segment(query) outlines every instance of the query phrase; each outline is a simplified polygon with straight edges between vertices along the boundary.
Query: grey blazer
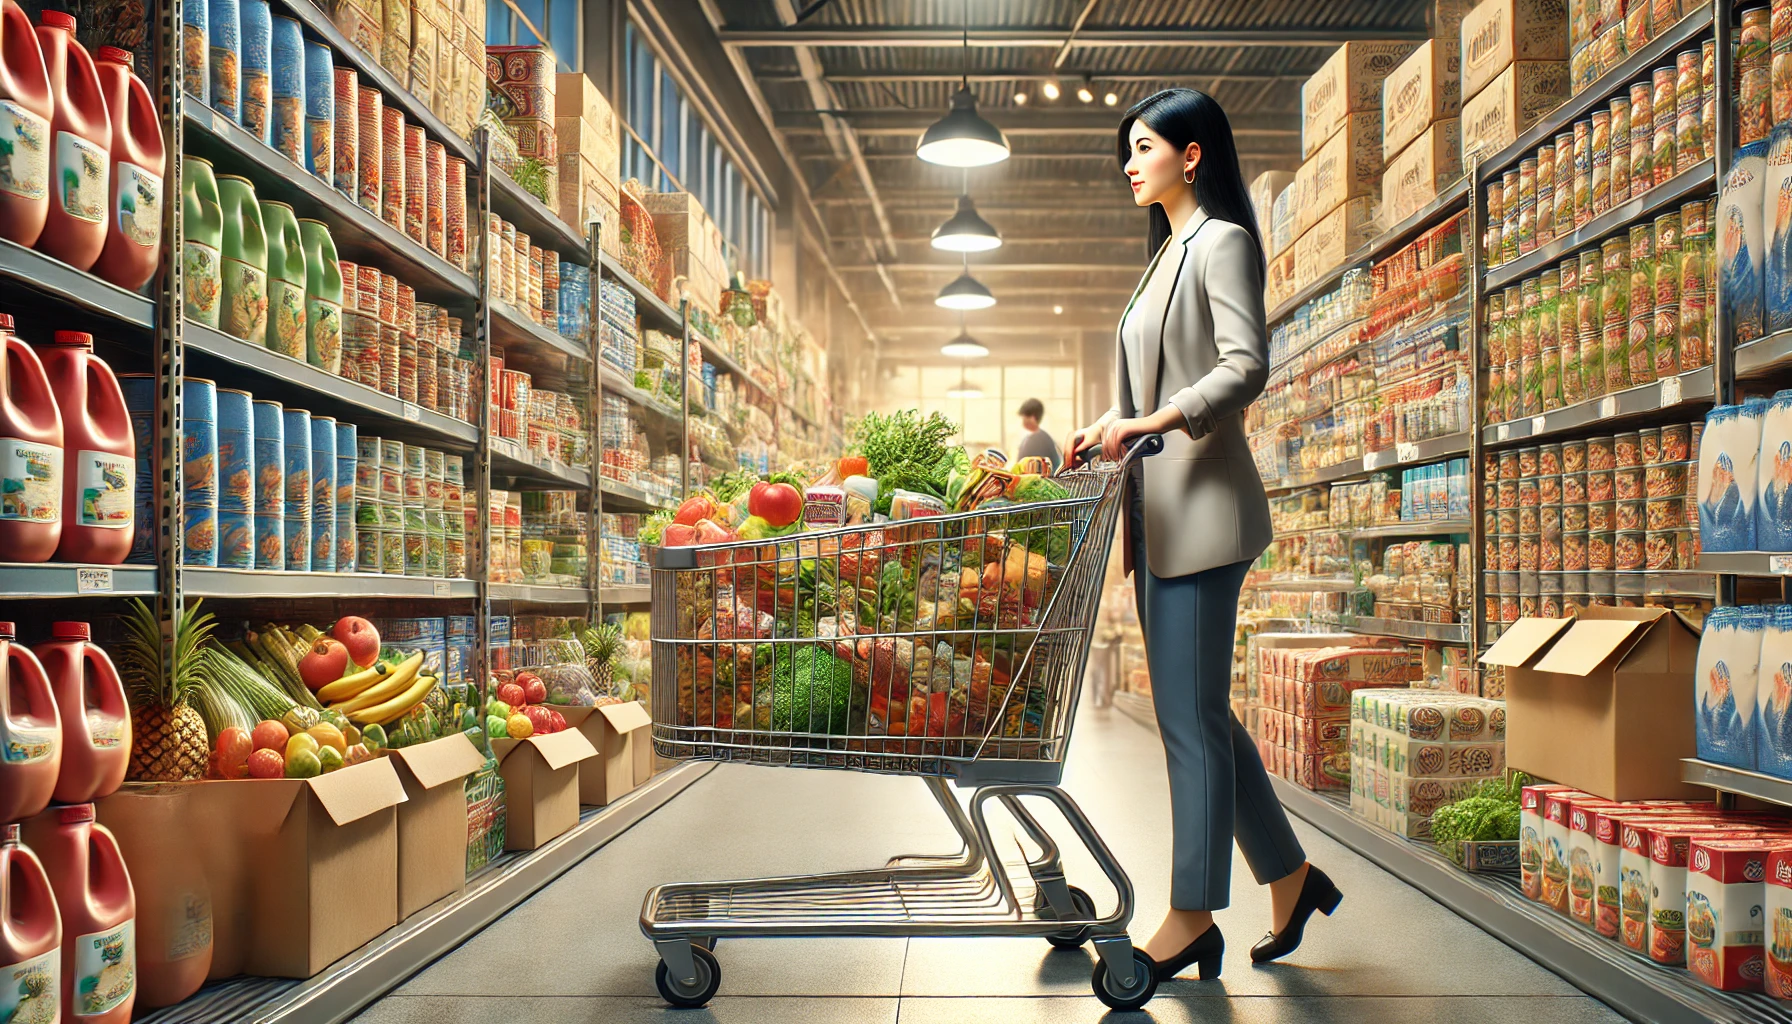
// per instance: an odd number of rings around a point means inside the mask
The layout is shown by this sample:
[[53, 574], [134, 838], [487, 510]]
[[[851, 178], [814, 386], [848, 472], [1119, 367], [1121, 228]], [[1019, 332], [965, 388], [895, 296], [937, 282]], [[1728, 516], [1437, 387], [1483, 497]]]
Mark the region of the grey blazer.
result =
[[[1172, 578], [1257, 557], [1273, 539], [1267, 498], [1243, 429], [1242, 414], [1264, 389], [1268, 373], [1268, 342], [1265, 321], [1263, 273], [1256, 248], [1243, 228], [1198, 211], [1152, 260], [1177, 264], [1147, 271], [1127, 308], [1139, 305], [1145, 326], [1139, 357], [1144, 379], [1144, 409], [1136, 408], [1121, 333], [1116, 331], [1118, 402], [1109, 414], [1131, 418], [1172, 403], [1182, 413], [1187, 430], [1166, 433], [1163, 453], [1143, 461], [1142, 473], [1147, 560], [1153, 575]], [[1127, 516], [1126, 571], [1132, 571], [1131, 516]]]

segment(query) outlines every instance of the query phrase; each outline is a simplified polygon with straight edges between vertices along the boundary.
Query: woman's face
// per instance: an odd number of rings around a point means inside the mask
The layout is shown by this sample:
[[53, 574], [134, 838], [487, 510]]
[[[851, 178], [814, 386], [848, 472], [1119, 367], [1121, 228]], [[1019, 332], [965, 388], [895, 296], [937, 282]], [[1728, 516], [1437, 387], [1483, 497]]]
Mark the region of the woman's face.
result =
[[1175, 189], [1189, 188], [1186, 178], [1189, 170], [1199, 163], [1200, 145], [1191, 142], [1186, 148], [1179, 149], [1159, 135], [1141, 120], [1135, 120], [1129, 130], [1129, 157], [1124, 168], [1137, 206], [1144, 207], [1163, 202]]

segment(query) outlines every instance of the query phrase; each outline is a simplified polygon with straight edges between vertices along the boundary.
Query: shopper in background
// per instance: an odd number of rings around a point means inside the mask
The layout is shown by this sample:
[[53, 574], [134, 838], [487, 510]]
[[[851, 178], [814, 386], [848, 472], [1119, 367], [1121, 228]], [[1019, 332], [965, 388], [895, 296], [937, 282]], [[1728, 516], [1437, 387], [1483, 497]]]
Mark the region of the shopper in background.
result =
[[1050, 459], [1054, 472], [1060, 467], [1060, 454], [1054, 439], [1040, 427], [1044, 413], [1043, 403], [1038, 398], [1028, 398], [1019, 406], [1018, 415], [1025, 433], [1017, 448], [1017, 458], [1036, 456]]
[[1325, 873], [1309, 865], [1248, 734], [1231, 713], [1228, 702], [1237, 603], [1247, 569], [1272, 539], [1268, 502], [1242, 427], [1242, 412], [1262, 392], [1267, 376], [1263, 249], [1226, 115], [1211, 96], [1177, 87], [1156, 93], [1128, 110], [1119, 127], [1118, 156], [1138, 206], [1149, 208], [1151, 262], [1121, 321], [1117, 341], [1117, 403], [1094, 424], [1075, 433], [1066, 446], [1066, 463], [1097, 446], [1112, 460], [1143, 435], [1162, 434], [1164, 452], [1135, 466], [1127, 492], [1126, 571], [1139, 570], [1136, 587], [1154, 705], [1168, 759], [1173, 837], [1171, 911], [1143, 949], [1157, 964], [1160, 981], [1195, 963], [1203, 980], [1218, 976], [1225, 942], [1211, 914], [1229, 903], [1232, 842], [1235, 837], [1256, 880], [1271, 889], [1271, 932], [1250, 951], [1254, 962], [1271, 961], [1294, 950], [1314, 909], [1330, 914], [1342, 897]]

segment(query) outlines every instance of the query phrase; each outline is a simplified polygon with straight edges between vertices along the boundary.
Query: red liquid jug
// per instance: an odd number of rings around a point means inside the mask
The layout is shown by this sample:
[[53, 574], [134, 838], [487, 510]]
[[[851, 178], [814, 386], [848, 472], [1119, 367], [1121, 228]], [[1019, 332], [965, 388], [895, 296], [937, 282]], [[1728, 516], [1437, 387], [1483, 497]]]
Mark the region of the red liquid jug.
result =
[[63, 458], [62, 529], [55, 558], [59, 561], [119, 564], [130, 554], [134, 535], [136, 455], [133, 427], [121, 388], [109, 365], [94, 354], [91, 334], [57, 330], [52, 344], [35, 348], [57, 402], [63, 425]]
[[73, 1024], [124, 1024], [130, 1020], [136, 985], [135, 900], [131, 881], [115, 836], [96, 821], [93, 804], [53, 807], [25, 824], [21, 833], [27, 844], [42, 857], [60, 915], [62, 934], [62, 997], [65, 1020]]
[[105, 244], [92, 271], [107, 281], [133, 291], [142, 287], [155, 273], [160, 254], [166, 154], [156, 103], [147, 85], [132, 72], [132, 53], [119, 47], [101, 46], [96, 68], [111, 124], [109, 151], [111, 162], [110, 190]]
[[60, 981], [62, 933], [57, 905], [45, 867], [30, 849], [20, 845], [20, 827], [16, 824], [0, 825], [0, 1020], [18, 1022], [36, 1021], [51, 1022], [67, 1019], [58, 1013], [62, 990]]
[[58, 779], [51, 798], [55, 803], [90, 803], [115, 792], [123, 781], [128, 764], [131, 738], [130, 718], [126, 694], [115, 667], [103, 649], [91, 643], [90, 624], [83, 622], [54, 622], [50, 641], [36, 645], [34, 652], [45, 672], [59, 712], [62, 756]]
[[55, 553], [61, 536], [63, 485], [63, 424], [43, 366], [31, 347], [12, 334], [12, 318], [0, 313], [0, 334], [5, 346], [4, 360], [0, 360], [0, 561], [45, 562]]
[[0, 621], [0, 823], [17, 822], [40, 813], [49, 802], [59, 774], [61, 762], [61, 740], [57, 705], [43, 666], [29, 649], [15, 642], [14, 623]]
[[74, 37], [76, 18], [60, 12], [43, 11], [36, 30], [54, 100], [51, 154], [51, 195], [45, 227], [35, 248], [80, 270], [89, 270], [100, 255], [108, 234], [105, 213], [109, 199], [111, 125], [104, 94], [91, 55]]
[[23, 9], [13, 0], [0, 0], [0, 236], [24, 246], [34, 246], [43, 230], [49, 208], [51, 131], [54, 102], [35, 29]]

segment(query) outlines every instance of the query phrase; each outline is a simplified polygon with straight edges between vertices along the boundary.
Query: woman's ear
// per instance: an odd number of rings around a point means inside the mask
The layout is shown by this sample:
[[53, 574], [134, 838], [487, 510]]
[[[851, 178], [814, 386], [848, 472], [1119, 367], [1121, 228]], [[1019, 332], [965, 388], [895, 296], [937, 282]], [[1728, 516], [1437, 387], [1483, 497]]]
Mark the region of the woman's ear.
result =
[[1184, 170], [1185, 178], [1197, 169], [1201, 156], [1201, 146], [1195, 142], [1190, 142], [1185, 149]]

